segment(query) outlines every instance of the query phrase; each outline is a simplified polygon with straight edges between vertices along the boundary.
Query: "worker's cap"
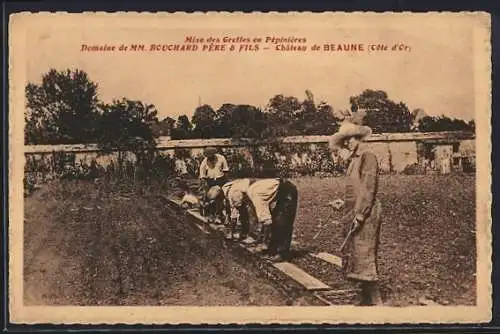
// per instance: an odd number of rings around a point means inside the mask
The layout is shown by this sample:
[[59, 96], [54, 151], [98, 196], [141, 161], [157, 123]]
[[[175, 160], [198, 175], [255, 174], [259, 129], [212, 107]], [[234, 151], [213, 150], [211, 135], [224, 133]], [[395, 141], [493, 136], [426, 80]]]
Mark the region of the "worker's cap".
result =
[[204, 149], [204, 155], [207, 156], [212, 156], [217, 153], [217, 149], [214, 147], [208, 147]]

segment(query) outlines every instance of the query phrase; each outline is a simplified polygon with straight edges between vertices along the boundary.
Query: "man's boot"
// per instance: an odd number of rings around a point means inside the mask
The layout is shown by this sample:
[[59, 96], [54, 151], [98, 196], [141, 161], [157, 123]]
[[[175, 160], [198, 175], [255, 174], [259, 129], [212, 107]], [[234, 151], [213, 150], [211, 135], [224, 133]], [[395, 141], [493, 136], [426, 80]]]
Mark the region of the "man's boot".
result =
[[267, 239], [270, 232], [268, 226], [262, 225], [262, 223], [259, 227], [259, 229], [256, 242], [256, 250], [260, 252], [266, 252], [268, 248], [268, 244]]
[[258, 244], [263, 242], [263, 228], [262, 224], [259, 223], [255, 231], [255, 242]]

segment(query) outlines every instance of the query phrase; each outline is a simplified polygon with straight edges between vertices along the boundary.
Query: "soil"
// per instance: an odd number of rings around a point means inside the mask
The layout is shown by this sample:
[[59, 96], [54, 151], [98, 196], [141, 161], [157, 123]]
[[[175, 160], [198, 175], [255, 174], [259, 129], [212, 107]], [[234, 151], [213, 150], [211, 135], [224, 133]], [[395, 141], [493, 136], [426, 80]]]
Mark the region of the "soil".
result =
[[[420, 304], [419, 300], [425, 299], [445, 305], [476, 305], [476, 290], [475, 177], [469, 174], [454, 174], [452, 175], [393, 175], [381, 176], [379, 184], [379, 195], [383, 208], [378, 262], [383, 294], [387, 303], [392, 306], [404, 306]], [[338, 249], [342, 242], [342, 224], [331, 223], [341, 218], [340, 213], [329, 207], [327, 203], [343, 196], [344, 178], [323, 178], [311, 177], [292, 180], [299, 188], [299, 207], [295, 225], [294, 240], [300, 247], [304, 247], [317, 251], [325, 251], [339, 256]], [[297, 264], [326, 283], [333, 284], [338, 281], [338, 271], [333, 265], [317, 260], [297, 261]], [[319, 229], [320, 222], [325, 227], [317, 238], [312, 239]]]
[[[381, 290], [385, 303], [390, 306], [402, 306], [423, 305], [422, 301], [444, 305], [476, 305], [476, 249], [475, 176], [466, 172], [446, 175], [435, 174], [429, 175], [380, 175], [378, 197], [382, 204], [382, 222], [378, 261]], [[341, 220], [341, 213], [327, 204], [333, 200], [343, 198], [345, 177], [301, 177], [290, 180], [297, 186], [299, 194], [299, 204], [295, 223], [292, 247], [295, 255], [291, 262], [336, 289], [349, 289], [356, 286], [345, 280], [340, 269], [334, 265], [307, 255], [312, 252], [327, 252], [339, 256], [338, 249], [342, 243], [344, 226]], [[316, 239], [313, 237], [321, 230]]]
[[[157, 196], [176, 192], [173, 185], [156, 183], [148, 186], [121, 183], [66, 181], [52, 183], [25, 199], [24, 257], [25, 302], [29, 305], [246, 305], [285, 305], [290, 302], [266, 279], [250, 268], [224, 247], [220, 238], [201, 234], [183, 215], [165, 206]], [[422, 304], [422, 300], [448, 305], [475, 305], [476, 291], [475, 177], [469, 174], [436, 175], [385, 175], [380, 178], [378, 195], [383, 207], [378, 264], [384, 300], [389, 306], [405, 306]], [[336, 255], [342, 240], [343, 225], [331, 222], [341, 218], [339, 213], [326, 204], [343, 196], [345, 178], [304, 177], [291, 180], [299, 189], [299, 205], [294, 232], [293, 247], [300, 255], [290, 261], [336, 289], [348, 288], [336, 266], [304, 254], [310, 252], [328, 252]], [[313, 238], [322, 224], [324, 228], [317, 238]]]
[[168, 305], [191, 306], [286, 305], [288, 301], [272, 283], [245, 265], [224, 248], [220, 239], [205, 235], [186, 221], [183, 215], [165, 206], [155, 195], [166, 191], [161, 187], [146, 188], [119, 184], [108, 184], [79, 181], [52, 182], [25, 199], [24, 243], [24, 305]]

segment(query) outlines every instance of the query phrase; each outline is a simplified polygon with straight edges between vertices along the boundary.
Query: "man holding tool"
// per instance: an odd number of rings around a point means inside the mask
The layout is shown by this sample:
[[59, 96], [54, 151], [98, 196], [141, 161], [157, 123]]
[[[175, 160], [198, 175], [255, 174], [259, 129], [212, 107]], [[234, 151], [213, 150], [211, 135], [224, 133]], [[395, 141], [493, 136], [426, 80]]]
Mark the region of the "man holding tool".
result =
[[342, 220], [347, 226], [345, 239], [339, 250], [343, 253], [344, 270], [348, 279], [360, 283], [361, 289], [361, 305], [378, 305], [382, 304], [378, 281], [377, 255], [379, 242], [381, 219], [381, 204], [377, 198], [378, 178], [378, 163], [375, 155], [362, 147], [362, 141], [372, 133], [369, 127], [346, 122], [342, 125], [337, 133], [332, 136], [331, 141], [332, 148], [340, 150], [344, 160], [350, 161], [347, 171], [347, 179], [343, 209], [344, 213]]

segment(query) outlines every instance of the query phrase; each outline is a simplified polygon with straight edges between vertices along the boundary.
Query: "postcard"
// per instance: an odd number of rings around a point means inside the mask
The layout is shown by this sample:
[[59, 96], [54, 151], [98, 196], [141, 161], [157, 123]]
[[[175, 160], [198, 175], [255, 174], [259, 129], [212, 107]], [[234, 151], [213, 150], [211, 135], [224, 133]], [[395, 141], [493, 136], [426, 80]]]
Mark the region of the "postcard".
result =
[[491, 89], [490, 16], [482, 12], [374, 13], [370, 12], [278, 13], [204, 12], [186, 13], [25, 12], [9, 15], [9, 311], [12, 324], [336, 324], [468, 323], [487, 322], [491, 319]]

